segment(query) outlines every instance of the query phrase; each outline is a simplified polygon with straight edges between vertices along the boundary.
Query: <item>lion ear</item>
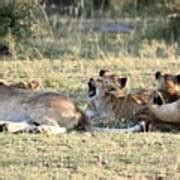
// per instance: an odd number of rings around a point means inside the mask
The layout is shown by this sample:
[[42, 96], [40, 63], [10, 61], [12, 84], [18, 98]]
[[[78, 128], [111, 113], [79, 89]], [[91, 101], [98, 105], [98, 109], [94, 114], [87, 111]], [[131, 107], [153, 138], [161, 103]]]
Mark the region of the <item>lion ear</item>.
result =
[[103, 76], [108, 72], [110, 71], [103, 69], [102, 68], [99, 72], [99, 76], [102, 77]]
[[122, 77], [124, 78], [118, 78], [117, 80], [120, 85], [121, 89], [125, 87], [127, 83], [128, 78], [126, 77]]
[[158, 70], [155, 74], [155, 79], [158, 80], [162, 75], [163, 74], [159, 71]]
[[180, 74], [176, 75], [176, 80], [179, 85], [180, 83]]

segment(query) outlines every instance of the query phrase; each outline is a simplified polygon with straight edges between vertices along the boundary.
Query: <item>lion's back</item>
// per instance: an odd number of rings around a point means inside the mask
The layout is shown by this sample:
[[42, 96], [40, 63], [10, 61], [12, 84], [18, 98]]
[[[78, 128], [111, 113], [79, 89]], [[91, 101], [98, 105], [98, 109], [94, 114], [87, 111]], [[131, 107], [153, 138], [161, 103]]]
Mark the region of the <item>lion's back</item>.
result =
[[51, 91], [30, 91], [22, 89], [4, 88], [0, 87], [0, 118], [4, 120], [15, 121], [20, 121], [27, 120], [40, 125], [44, 124], [49, 125], [59, 125], [68, 128], [72, 128], [78, 124], [82, 120], [86, 120], [84, 115], [80, 108], [70, 99], [68, 97], [64, 96], [59, 93]]

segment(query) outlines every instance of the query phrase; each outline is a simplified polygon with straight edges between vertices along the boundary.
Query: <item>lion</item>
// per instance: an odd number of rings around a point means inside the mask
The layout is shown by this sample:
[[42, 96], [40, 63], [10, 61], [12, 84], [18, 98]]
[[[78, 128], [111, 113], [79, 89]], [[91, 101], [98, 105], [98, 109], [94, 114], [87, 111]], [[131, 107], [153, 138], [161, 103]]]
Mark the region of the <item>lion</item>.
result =
[[35, 80], [33, 80], [29, 82], [17, 82], [9, 83], [2, 81], [0, 81], [0, 86], [3, 86], [11, 88], [17, 88], [29, 90], [34, 90], [38, 89], [39, 85], [39, 82]]
[[153, 104], [150, 104], [146, 107], [137, 112], [136, 116], [139, 122], [140, 121], [144, 121], [146, 124], [148, 130], [150, 126], [152, 130], [153, 128], [154, 130], [157, 126], [158, 128], [159, 129], [180, 129], [180, 75], [167, 74], [163, 74], [159, 71], [155, 73], [155, 78], [157, 82], [157, 89], [158, 93], [154, 97]]
[[159, 105], [155, 104], [149, 105], [136, 113], [137, 120], [142, 124], [143, 123], [146, 128], [146, 131], [155, 131], [153, 130], [169, 131], [180, 130], [180, 100], [177, 100], [177, 101], [170, 103]]
[[51, 91], [44, 91], [40, 90], [36, 91], [30, 91], [25, 88], [25, 89], [15, 85], [11, 86], [7, 86], [1, 85], [0, 88], [0, 129], [5, 130], [12, 133], [25, 132], [41, 132], [53, 134], [58, 134], [63, 133], [74, 128], [81, 128], [90, 131], [90, 124], [82, 110], [76, 105], [73, 101], [57, 92]]
[[167, 73], [163, 74], [159, 71], [158, 70], [155, 74], [155, 78], [157, 86], [156, 88], [158, 92], [159, 92], [157, 97], [155, 98], [155, 102], [160, 105], [164, 103], [169, 103], [177, 101], [180, 97], [180, 75], [168, 74]]
[[85, 111], [86, 114], [89, 119], [100, 118], [106, 117], [109, 113], [109, 116], [111, 116], [111, 111], [109, 106], [108, 101], [110, 101], [113, 96], [111, 96], [113, 92], [114, 94], [116, 90], [117, 96], [125, 95], [124, 94], [124, 87], [126, 83], [127, 79], [125, 78], [120, 78], [115, 75], [111, 74], [108, 74], [108, 71], [102, 70], [101, 70], [97, 79], [90, 78], [89, 82], [88, 83], [88, 91], [89, 103]]
[[119, 77], [104, 70], [99, 71], [99, 75], [96, 79], [90, 78], [89, 82], [88, 83], [88, 89], [89, 103], [86, 109], [85, 108], [85, 113], [90, 121], [94, 124], [99, 124], [99, 122], [111, 121], [116, 120], [117, 124], [117, 125], [125, 122], [130, 123], [135, 123], [135, 116], [136, 112], [147, 104], [152, 98], [154, 94], [153, 90], [142, 89], [135, 93], [128, 93], [126, 90], [126, 86], [128, 79], [127, 77]]

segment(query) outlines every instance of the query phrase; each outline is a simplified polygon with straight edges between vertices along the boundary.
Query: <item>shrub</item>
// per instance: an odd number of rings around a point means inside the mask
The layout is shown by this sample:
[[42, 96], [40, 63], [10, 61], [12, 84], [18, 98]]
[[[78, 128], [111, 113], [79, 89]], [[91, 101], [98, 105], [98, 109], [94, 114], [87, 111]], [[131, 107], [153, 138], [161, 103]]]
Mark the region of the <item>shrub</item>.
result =
[[23, 38], [29, 37], [33, 33], [33, 29], [34, 21], [32, 17], [32, 13], [35, 8], [37, 3], [39, 3], [35, 0], [1, 0], [4, 1], [0, 3], [0, 20], [1, 24], [0, 29], [0, 38], [1, 44], [5, 44], [9, 46], [9, 45], [11, 42], [15, 42], [20, 39]]

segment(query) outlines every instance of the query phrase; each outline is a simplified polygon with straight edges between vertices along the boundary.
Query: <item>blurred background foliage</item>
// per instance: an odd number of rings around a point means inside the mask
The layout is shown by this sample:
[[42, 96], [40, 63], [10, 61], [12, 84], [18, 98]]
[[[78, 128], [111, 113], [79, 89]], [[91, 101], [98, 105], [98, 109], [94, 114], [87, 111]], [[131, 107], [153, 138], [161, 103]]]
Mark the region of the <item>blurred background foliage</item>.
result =
[[[98, 57], [103, 58], [109, 55], [118, 56], [122, 54], [129, 54], [135, 56], [151, 56], [153, 55], [168, 56], [168, 51], [171, 54], [179, 55], [180, 29], [180, 4], [179, 0], [91, 0], [93, 1], [86, 0], [1, 0], [0, 5], [0, 53], [9, 54], [19, 58], [27, 57], [31, 58], [35, 57], [42, 58], [45, 56], [51, 58], [57, 58], [65, 55], [69, 55], [74, 57], [79, 56], [87, 58], [94, 58]], [[153, 48], [147, 48], [148, 45]]]

